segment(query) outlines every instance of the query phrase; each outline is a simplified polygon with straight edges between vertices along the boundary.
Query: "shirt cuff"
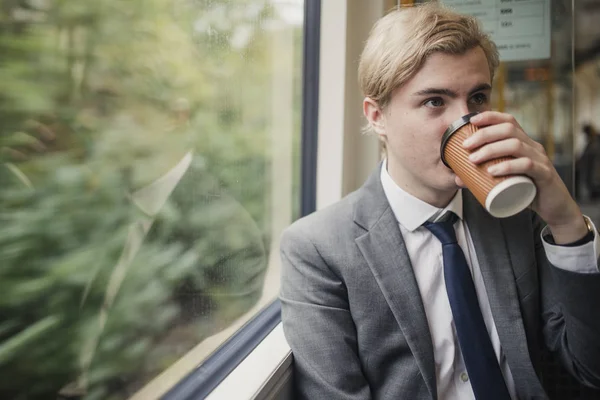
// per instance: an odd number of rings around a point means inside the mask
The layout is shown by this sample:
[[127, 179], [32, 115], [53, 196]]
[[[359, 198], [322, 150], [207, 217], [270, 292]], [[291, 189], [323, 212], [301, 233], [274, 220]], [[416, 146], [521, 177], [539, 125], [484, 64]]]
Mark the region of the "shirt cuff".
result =
[[598, 259], [600, 255], [600, 240], [595, 225], [590, 221], [595, 233], [594, 240], [580, 246], [573, 247], [569, 247], [557, 245], [553, 245], [544, 240], [544, 235], [549, 234], [549, 229], [547, 225], [541, 232], [542, 242], [549, 262], [556, 267], [568, 271], [578, 273], [600, 273], [598, 265]]

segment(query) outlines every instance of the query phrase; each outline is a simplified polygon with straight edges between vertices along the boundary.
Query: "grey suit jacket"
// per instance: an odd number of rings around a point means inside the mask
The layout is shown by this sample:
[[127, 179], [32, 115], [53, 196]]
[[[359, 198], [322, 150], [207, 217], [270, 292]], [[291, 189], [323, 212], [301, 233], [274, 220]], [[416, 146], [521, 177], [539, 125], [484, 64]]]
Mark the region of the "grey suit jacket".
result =
[[[378, 167], [362, 188], [332, 206], [297, 221], [283, 233], [281, 245], [283, 265], [280, 297], [284, 331], [294, 355], [296, 392], [299, 399], [437, 399], [433, 348], [424, 309], [411, 264], [396, 220], [383, 191]], [[600, 274], [577, 274], [558, 269], [547, 261], [540, 236], [543, 225], [539, 218], [529, 210], [502, 220], [491, 217], [470, 194], [464, 193], [464, 216], [472, 236], [502, 347], [513, 376], [519, 399], [547, 399], [539, 377], [540, 350], [544, 344], [556, 353], [571, 373], [586, 385], [600, 387]]]

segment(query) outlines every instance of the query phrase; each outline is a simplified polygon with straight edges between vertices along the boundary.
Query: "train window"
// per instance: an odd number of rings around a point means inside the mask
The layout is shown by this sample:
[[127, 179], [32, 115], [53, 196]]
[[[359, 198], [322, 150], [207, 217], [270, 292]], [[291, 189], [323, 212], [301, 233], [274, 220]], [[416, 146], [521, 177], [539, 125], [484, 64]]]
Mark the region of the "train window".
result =
[[300, 148], [302, 55], [304, 4], [302, 0], [136, 0], [72, 1], [34, 0], [9, 2], [0, 7], [0, 187], [0, 381], [0, 397], [20, 399], [73, 398], [100, 399], [151, 398], [160, 397], [277, 297], [279, 286], [278, 234], [300, 213]]

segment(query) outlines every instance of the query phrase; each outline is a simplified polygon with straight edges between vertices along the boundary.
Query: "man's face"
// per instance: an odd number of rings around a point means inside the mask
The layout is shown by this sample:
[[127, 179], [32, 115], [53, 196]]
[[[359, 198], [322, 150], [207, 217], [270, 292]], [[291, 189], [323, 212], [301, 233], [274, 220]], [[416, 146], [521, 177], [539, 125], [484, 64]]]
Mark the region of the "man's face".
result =
[[443, 206], [451, 199], [457, 189], [454, 173], [443, 164], [440, 158], [440, 147], [442, 135], [450, 124], [465, 114], [476, 111], [485, 111], [490, 109], [491, 79], [487, 59], [482, 49], [478, 47], [468, 51], [462, 55], [451, 55], [440, 53], [434, 53], [428, 58], [420, 71], [404, 85], [395, 91], [388, 105], [382, 114], [383, 129], [380, 133], [386, 137], [388, 156], [388, 171], [395, 182], [408, 192], [431, 204]]

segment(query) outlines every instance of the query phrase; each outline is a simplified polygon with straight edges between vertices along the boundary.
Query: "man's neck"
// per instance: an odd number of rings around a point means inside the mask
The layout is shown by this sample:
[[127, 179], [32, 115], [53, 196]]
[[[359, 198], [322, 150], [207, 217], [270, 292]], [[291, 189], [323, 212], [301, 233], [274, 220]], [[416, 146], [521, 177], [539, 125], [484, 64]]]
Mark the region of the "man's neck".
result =
[[388, 172], [393, 181], [403, 190], [409, 194], [437, 208], [445, 208], [455, 196], [458, 189], [454, 189], [449, 191], [440, 191], [425, 186], [414, 179], [414, 177], [404, 171], [400, 168], [395, 168], [389, 164], [389, 160], [388, 159], [387, 168]]

